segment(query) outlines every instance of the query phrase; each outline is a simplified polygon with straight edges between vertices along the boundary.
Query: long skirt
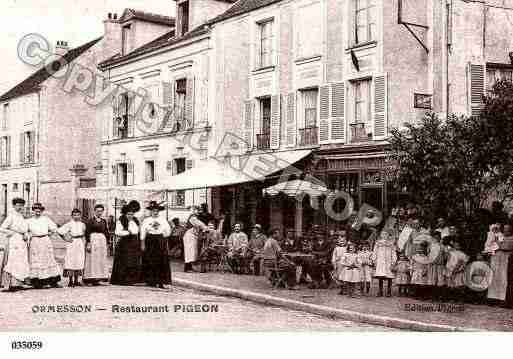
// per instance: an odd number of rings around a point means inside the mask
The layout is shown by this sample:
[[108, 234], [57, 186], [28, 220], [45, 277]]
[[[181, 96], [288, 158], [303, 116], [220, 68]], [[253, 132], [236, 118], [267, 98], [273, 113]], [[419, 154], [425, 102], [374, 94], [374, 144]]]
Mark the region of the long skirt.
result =
[[199, 239], [193, 228], [187, 230], [183, 237], [184, 249], [184, 259], [185, 263], [192, 263], [198, 261], [198, 245]]
[[490, 299], [494, 299], [504, 301], [506, 300], [506, 294], [508, 283], [508, 259], [510, 258], [511, 252], [497, 251], [496, 254], [491, 257], [491, 261], [490, 266], [493, 272], [492, 281], [488, 289], [487, 297]]
[[360, 268], [349, 268], [347, 266], [344, 272], [343, 281], [345, 282], [354, 283], [358, 283], [362, 281], [362, 273]]
[[60, 280], [61, 272], [61, 268], [55, 259], [52, 240], [47, 236], [42, 237], [33, 237], [30, 242], [29, 256], [30, 268], [30, 276], [31, 280], [41, 281], [56, 282]]
[[134, 235], [120, 237], [115, 250], [112, 272], [110, 280], [110, 283], [116, 285], [131, 285], [140, 282], [141, 278], [141, 245], [138, 236]]
[[109, 277], [107, 265], [107, 241], [105, 235], [101, 233], [92, 233], [90, 237], [90, 245], [91, 249], [89, 253], [86, 250], [85, 261], [84, 274], [83, 278], [85, 282], [93, 282], [106, 281]]
[[427, 283], [425, 284], [432, 286], [437, 286], [441, 287], [446, 285], [446, 279], [445, 274], [446, 270], [445, 265], [439, 264], [428, 264], [427, 267]]
[[75, 274], [82, 275], [83, 273], [85, 262], [85, 247], [83, 238], [74, 238], [72, 242], [68, 242], [66, 245], [66, 251], [64, 263], [64, 276], [69, 277]]
[[12, 287], [21, 286], [25, 280], [27, 280], [30, 274], [30, 267], [28, 259], [28, 250], [27, 245], [21, 234], [15, 233], [9, 238], [3, 253], [4, 253], [1, 269], [1, 285], [7, 288]]
[[145, 249], [143, 257], [143, 270], [145, 277], [145, 283], [149, 285], [166, 284], [171, 284], [171, 273], [168, 252], [168, 240], [161, 235], [157, 235], [147, 234], [145, 241]]
[[513, 308], [513, 255], [512, 255], [508, 258], [507, 271], [507, 277], [508, 279], [506, 293], [506, 307], [511, 308]]

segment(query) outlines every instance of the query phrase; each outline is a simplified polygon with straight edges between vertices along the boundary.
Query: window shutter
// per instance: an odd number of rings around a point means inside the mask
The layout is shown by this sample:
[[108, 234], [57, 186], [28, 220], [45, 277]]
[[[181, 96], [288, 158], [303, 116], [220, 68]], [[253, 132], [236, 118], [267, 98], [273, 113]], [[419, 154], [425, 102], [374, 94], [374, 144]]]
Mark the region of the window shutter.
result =
[[119, 102], [121, 97], [116, 95], [114, 95], [112, 99], [112, 116], [113, 134], [113, 138], [118, 138], [119, 136], [119, 130], [117, 118], [120, 116], [119, 109]]
[[345, 142], [345, 134], [346, 130], [345, 121], [345, 85], [342, 81], [341, 83], [333, 83], [331, 87], [332, 89], [331, 96], [332, 94], [331, 107], [331, 138], [332, 142], [337, 142], [341, 143]]
[[128, 131], [128, 137], [134, 137], [135, 121], [135, 93], [129, 91], [128, 96], [128, 117], [127, 121]]
[[186, 170], [189, 170], [193, 168], [194, 164], [194, 160], [190, 159], [187, 159], [186, 162]]
[[113, 179], [112, 181], [114, 185], [119, 186], [120, 182], [119, 179], [118, 170], [118, 166], [117, 164], [113, 164], [112, 167], [112, 173]]
[[30, 133], [30, 137], [31, 139], [29, 152], [30, 162], [33, 163], [35, 162], [35, 142], [36, 140], [35, 135], [35, 131], [31, 131]]
[[374, 77], [374, 115], [373, 138], [377, 140], [386, 138], [387, 134], [388, 125], [387, 121], [388, 109], [387, 103], [388, 101], [387, 78], [386, 74]]
[[270, 149], [279, 149], [280, 145], [281, 118], [280, 113], [281, 109], [280, 108], [280, 95], [276, 95], [271, 97], [271, 117]]
[[295, 112], [296, 102], [296, 92], [292, 92], [288, 94], [286, 102], [286, 143], [288, 147], [296, 147], [297, 132], [296, 111]]
[[485, 92], [485, 78], [486, 70], [484, 65], [476, 64], [469, 64], [470, 92], [470, 111], [469, 111], [472, 116], [479, 116], [483, 108], [483, 96]]
[[194, 84], [195, 80], [194, 76], [188, 76], [186, 82], [187, 80], [186, 86], [187, 86], [186, 90], [185, 107], [185, 112], [186, 126], [188, 130], [194, 128], [194, 110], [195, 88]]
[[253, 125], [254, 121], [253, 116], [253, 103], [250, 99], [244, 102], [244, 110], [243, 133], [243, 138], [246, 144], [246, 150], [251, 151], [253, 147]]
[[134, 166], [133, 162], [128, 162], [127, 165], [127, 185], [133, 185], [134, 183]]
[[172, 173], [173, 175], [173, 162], [172, 160], [168, 160], [167, 162], [166, 160], [166, 170]]
[[330, 138], [329, 133], [329, 85], [324, 85], [320, 87], [319, 94], [319, 102], [320, 108], [319, 115], [320, 113], [319, 130], [319, 139], [320, 143], [328, 143]]
[[8, 136], [7, 139], [7, 147], [6, 151], [7, 165], [10, 166], [11, 162], [11, 136]]
[[20, 135], [19, 148], [19, 161], [21, 164], [25, 163], [25, 133], [22, 132]]

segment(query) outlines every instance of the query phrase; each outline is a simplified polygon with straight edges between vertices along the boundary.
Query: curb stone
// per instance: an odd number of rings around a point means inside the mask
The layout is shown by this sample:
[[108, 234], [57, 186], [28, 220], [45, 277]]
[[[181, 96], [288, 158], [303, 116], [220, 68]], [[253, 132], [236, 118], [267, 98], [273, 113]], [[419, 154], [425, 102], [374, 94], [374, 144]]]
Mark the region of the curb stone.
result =
[[444, 332], [465, 332], [484, 331], [480, 329], [436, 324], [417, 321], [365, 313], [319, 305], [263, 294], [242, 290], [206, 284], [178, 278], [173, 278], [173, 285], [212, 293], [222, 296], [234, 297], [245, 300], [267, 305], [272, 305], [319, 315], [335, 319], [339, 319], [392, 328], [415, 331]]

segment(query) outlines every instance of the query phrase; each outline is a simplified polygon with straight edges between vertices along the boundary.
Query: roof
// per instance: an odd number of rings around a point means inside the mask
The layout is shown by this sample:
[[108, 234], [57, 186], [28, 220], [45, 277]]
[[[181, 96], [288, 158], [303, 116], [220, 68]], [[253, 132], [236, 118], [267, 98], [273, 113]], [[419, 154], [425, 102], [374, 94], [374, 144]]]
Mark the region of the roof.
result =
[[[51, 73], [44, 67], [37, 71], [20, 83], [12, 88], [1, 96], [0, 97], [0, 101], [6, 101], [21, 96], [38, 91], [40, 89], [40, 85], [50, 77], [51, 77]], [[69, 50], [63, 57], [67, 63], [71, 63], [73, 61], [102, 39], [102, 37], [100, 37], [76, 48]], [[58, 69], [60, 65], [59, 61], [54, 61], [49, 67], [53, 69]]]
[[175, 32], [172, 31], [142, 46], [123, 56], [119, 56], [108, 59], [99, 64], [99, 69], [104, 69], [110, 66], [121, 62], [158, 49], [166, 46], [173, 45], [178, 43], [210, 32], [210, 26], [221, 21], [250, 12], [259, 8], [264, 7], [281, 1], [283, 0], [221, 0], [234, 4], [230, 8], [223, 13], [215, 17], [178, 38], [175, 38]]
[[119, 22], [125, 22], [132, 19], [136, 19], [149, 22], [171, 26], [175, 26], [175, 18], [158, 14], [127, 8], [123, 13], [119, 19]]

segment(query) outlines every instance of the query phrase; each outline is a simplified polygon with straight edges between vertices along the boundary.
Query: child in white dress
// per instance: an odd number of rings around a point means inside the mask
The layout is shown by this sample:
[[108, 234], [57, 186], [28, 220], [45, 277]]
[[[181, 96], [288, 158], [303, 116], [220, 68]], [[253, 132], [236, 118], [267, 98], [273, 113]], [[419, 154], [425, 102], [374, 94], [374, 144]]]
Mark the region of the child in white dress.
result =
[[361, 269], [361, 263], [359, 262], [358, 255], [356, 252], [356, 246], [350, 242], [347, 246], [347, 251], [342, 257], [342, 263], [344, 267], [344, 273], [343, 280], [347, 289], [347, 294], [351, 297], [356, 297], [356, 292], [357, 288], [361, 282], [362, 278]]
[[81, 286], [79, 278], [83, 273], [85, 262], [85, 236], [86, 226], [81, 220], [81, 211], [77, 209], [73, 209], [71, 215], [72, 219], [58, 229], [58, 233], [62, 236], [67, 243], [66, 246], [66, 250], [63, 277], [69, 277], [68, 287]]
[[361, 286], [361, 290], [362, 294], [369, 295], [370, 293], [370, 289], [372, 280], [373, 260], [372, 261], [373, 254], [370, 250], [370, 244], [365, 242], [361, 246], [358, 252], [358, 259], [361, 266], [362, 281]]
[[336, 246], [333, 251], [332, 258], [332, 263], [334, 270], [334, 274], [336, 279], [341, 282], [340, 295], [342, 295], [345, 293], [344, 276], [344, 270], [345, 268], [342, 262], [342, 259], [347, 250], [346, 232], [342, 230], [337, 238]]

